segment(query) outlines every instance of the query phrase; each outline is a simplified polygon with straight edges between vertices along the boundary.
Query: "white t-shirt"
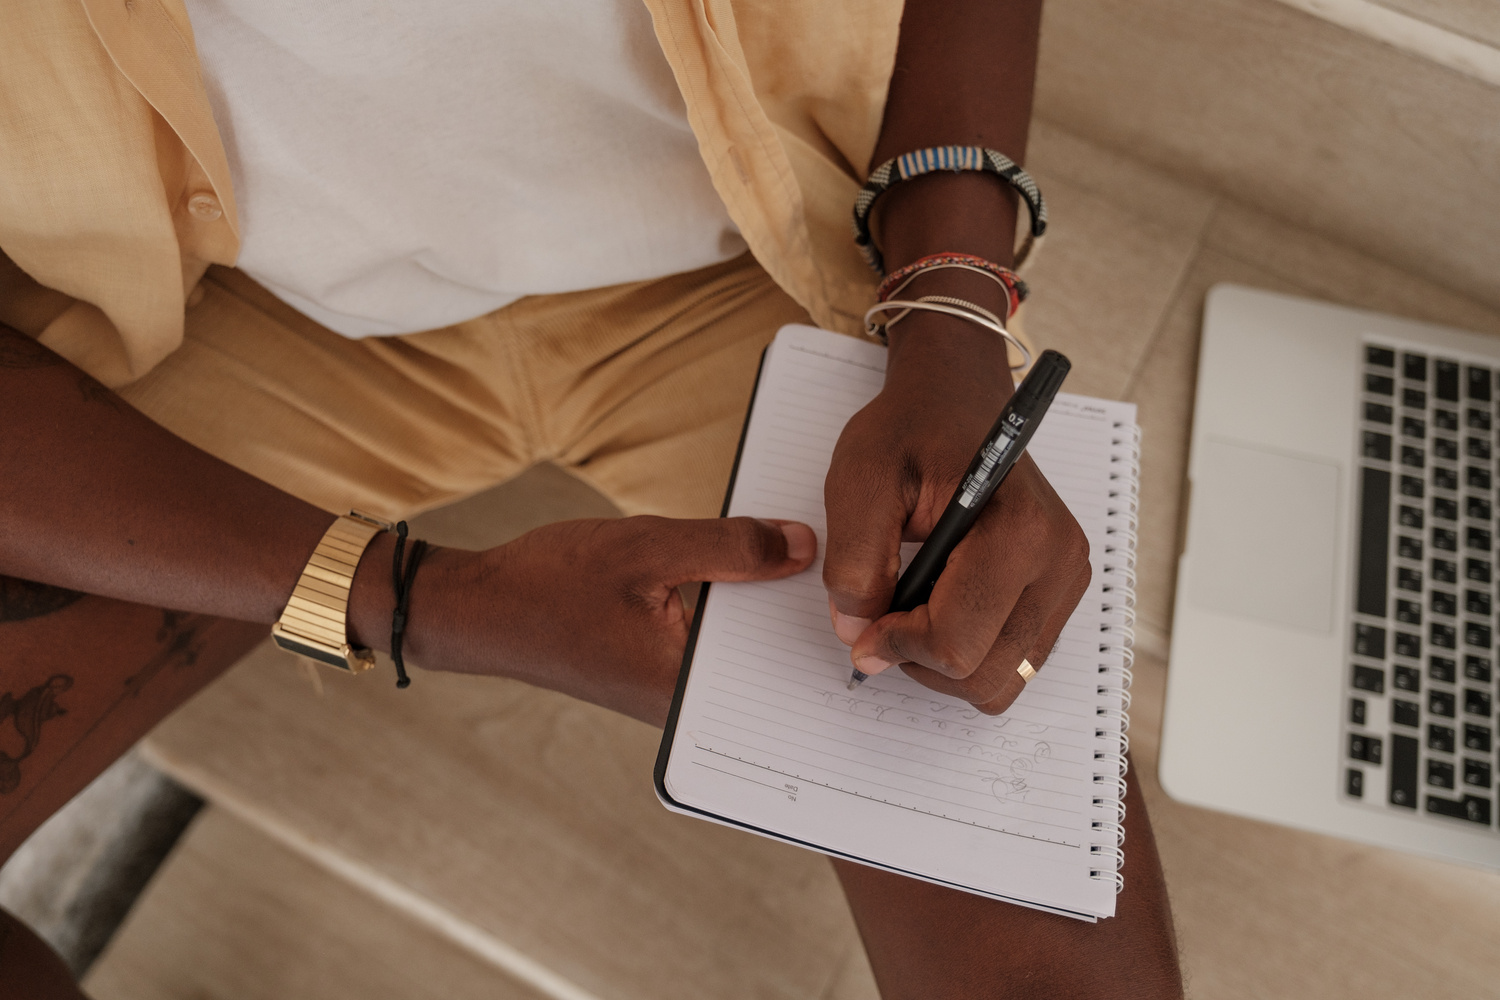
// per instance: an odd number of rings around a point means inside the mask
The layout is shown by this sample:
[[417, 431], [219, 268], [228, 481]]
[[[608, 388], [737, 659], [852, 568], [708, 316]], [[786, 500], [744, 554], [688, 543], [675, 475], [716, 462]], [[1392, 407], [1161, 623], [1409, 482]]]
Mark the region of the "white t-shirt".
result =
[[684, 104], [640, 0], [317, 0], [186, 0], [209, 93], [228, 155], [239, 207], [242, 269], [298, 310], [346, 336], [389, 335], [441, 327], [492, 311], [524, 295], [579, 290], [677, 273], [729, 259], [746, 248], [712, 186], [686, 118]]

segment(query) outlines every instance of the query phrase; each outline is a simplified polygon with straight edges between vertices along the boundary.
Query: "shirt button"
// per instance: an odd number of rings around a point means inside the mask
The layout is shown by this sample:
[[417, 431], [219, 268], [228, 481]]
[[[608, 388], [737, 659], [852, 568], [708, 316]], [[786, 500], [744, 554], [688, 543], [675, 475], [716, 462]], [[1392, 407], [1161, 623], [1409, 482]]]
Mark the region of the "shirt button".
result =
[[192, 195], [188, 202], [188, 209], [191, 214], [201, 221], [210, 222], [218, 220], [222, 216], [223, 211], [218, 200], [211, 194], [203, 192]]

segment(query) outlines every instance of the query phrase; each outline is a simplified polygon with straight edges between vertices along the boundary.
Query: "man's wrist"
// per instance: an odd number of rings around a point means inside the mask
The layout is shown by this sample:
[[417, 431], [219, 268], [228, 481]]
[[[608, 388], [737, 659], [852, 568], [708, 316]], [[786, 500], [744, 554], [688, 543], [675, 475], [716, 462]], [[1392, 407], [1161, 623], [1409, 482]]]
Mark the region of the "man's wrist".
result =
[[1002, 180], [992, 175], [976, 172], [944, 172], [923, 175], [891, 188], [876, 202], [871, 219], [873, 235], [888, 272], [930, 254], [951, 252], [972, 254], [1005, 266], [1013, 264], [1018, 207], [1016, 195]]
[[991, 396], [1001, 403], [1012, 394], [1013, 384], [1005, 342], [992, 331], [955, 317], [928, 313], [913, 313], [901, 321], [889, 334], [890, 349], [884, 391], [935, 400], [948, 399], [969, 400]]

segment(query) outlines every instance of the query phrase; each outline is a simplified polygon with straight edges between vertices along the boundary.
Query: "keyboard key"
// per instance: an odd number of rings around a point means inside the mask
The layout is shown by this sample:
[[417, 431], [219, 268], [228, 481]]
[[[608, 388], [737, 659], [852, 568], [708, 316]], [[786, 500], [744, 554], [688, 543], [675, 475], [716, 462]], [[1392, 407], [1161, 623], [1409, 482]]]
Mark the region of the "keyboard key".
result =
[[1401, 526], [1418, 530], [1422, 530], [1424, 523], [1424, 515], [1420, 508], [1404, 505], [1398, 507], [1398, 522]]
[[[1393, 735], [1389, 801], [1396, 806], [1415, 808], [1417, 800], [1419, 744], [1417, 738], [1401, 735]], [[1369, 763], [1379, 763], [1380, 749], [1377, 744], [1374, 751], [1376, 759]], [[1351, 756], [1353, 749], [1351, 737]]]
[[1465, 641], [1466, 645], [1487, 649], [1493, 646], [1493, 631], [1491, 627], [1470, 622], [1465, 624]]
[[1447, 800], [1436, 796], [1428, 795], [1426, 799], [1426, 810], [1428, 814], [1445, 816], [1459, 820], [1464, 820], [1489, 826], [1489, 800], [1467, 795], [1462, 801]]
[[1349, 720], [1351, 724], [1363, 726], [1366, 722], [1367, 703], [1363, 699], [1355, 698], [1351, 698], [1350, 705]]
[[1454, 749], [1455, 739], [1455, 731], [1452, 727], [1429, 723], [1427, 741], [1428, 748], [1435, 751], [1452, 753]]
[[1466, 749], [1486, 753], [1490, 752], [1492, 745], [1492, 731], [1488, 726], [1465, 723], [1464, 728], [1464, 745]]
[[1492, 450], [1488, 441], [1484, 439], [1475, 437], [1467, 437], [1465, 444], [1465, 454], [1471, 459], [1489, 461], [1492, 456]]
[[1431, 562], [1430, 571], [1434, 581], [1449, 584], [1455, 583], [1457, 579], [1457, 568], [1454, 562], [1435, 558]]
[[1465, 470], [1465, 482], [1469, 488], [1474, 489], [1488, 490], [1492, 488], [1492, 475], [1488, 469], [1468, 465]]
[[1432, 613], [1448, 616], [1453, 616], [1456, 612], [1456, 600], [1453, 594], [1441, 591], [1433, 590], [1430, 596]]
[[1356, 654], [1376, 659], [1385, 659], [1386, 634], [1384, 629], [1380, 627], [1356, 623], [1354, 627], [1354, 650]]
[[1455, 783], [1455, 766], [1450, 762], [1433, 759], [1427, 759], [1426, 780], [1427, 785], [1453, 790]]
[[1349, 754], [1351, 759], [1379, 765], [1382, 761], [1382, 738], [1367, 735], [1351, 733], [1349, 737]]
[[1385, 616], [1387, 592], [1386, 586], [1389, 558], [1388, 528], [1391, 500], [1391, 473], [1365, 466], [1361, 471], [1361, 490], [1356, 610], [1364, 614]]
[[1465, 818], [1471, 822], [1487, 826], [1491, 825], [1491, 801], [1487, 798], [1482, 798], [1470, 795], [1465, 795], [1463, 801], [1465, 813]]
[[1403, 496], [1419, 499], [1423, 498], [1425, 491], [1425, 484], [1423, 480], [1417, 477], [1404, 475], [1400, 477], [1399, 490]]
[[1465, 502], [1466, 513], [1469, 518], [1488, 522], [1492, 517], [1492, 506], [1489, 500], [1474, 496], [1467, 496]]
[[[1396, 600], [1396, 619], [1403, 624], [1421, 625], [1421, 607], [1419, 603], [1406, 600]], [[1414, 636], [1398, 634], [1396, 642], [1397, 650], [1399, 655], [1419, 656], [1420, 652], [1412, 653], [1403, 651], [1403, 640], [1409, 640], [1413, 648], [1419, 649], [1419, 638]]]
[[1421, 469], [1425, 467], [1425, 452], [1422, 448], [1404, 444], [1401, 449], [1401, 464], [1413, 468]]
[[[1459, 457], [1459, 450], [1457, 442], [1453, 439], [1437, 437], [1433, 441], [1433, 453], [1435, 458], [1445, 461], [1457, 461]], [[1368, 434], [1373, 432], [1365, 432]]]
[[1465, 544], [1467, 548], [1488, 552], [1493, 548], [1493, 536], [1491, 530], [1470, 526], [1465, 530]]
[[1396, 655], [1413, 658], [1420, 658], [1421, 653], [1420, 636], [1399, 632], [1395, 634], [1394, 646]]
[[1364, 431], [1363, 436], [1363, 454], [1365, 458], [1383, 461], [1389, 461], [1391, 457], [1392, 439], [1390, 435], [1373, 431]]
[[1491, 676], [1491, 662], [1489, 658], [1475, 655], [1466, 655], [1464, 662], [1464, 674], [1466, 678], [1482, 683], [1489, 683]]
[[1429, 814], [1442, 815], [1486, 826], [1490, 825], [1490, 799], [1469, 795], [1464, 796], [1463, 801], [1452, 801], [1429, 795], [1426, 798], [1426, 810]]
[[1476, 401], [1487, 402], [1491, 400], [1491, 373], [1488, 369], [1471, 366], [1466, 369], [1468, 397]]
[[1402, 399], [1403, 405], [1409, 408], [1419, 410], [1425, 410], [1427, 402], [1427, 393], [1423, 390], [1412, 388], [1407, 388], [1403, 390]]
[[1420, 671], [1414, 667], [1398, 665], [1393, 668], [1393, 685], [1396, 689], [1413, 692], [1420, 691]]
[[1416, 728], [1420, 726], [1420, 707], [1418, 703], [1406, 701], [1395, 698], [1392, 702], [1392, 720], [1393, 724]]
[[1423, 556], [1423, 549], [1421, 540], [1407, 536], [1399, 536], [1397, 543], [1398, 556], [1404, 559], [1421, 560]]
[[1395, 354], [1393, 350], [1372, 345], [1366, 345], [1366, 359], [1368, 364], [1379, 367], [1393, 368], [1395, 364]]
[[1432, 531], [1432, 544], [1435, 549], [1446, 551], [1456, 551], [1458, 544], [1458, 537], [1457, 532], [1447, 528], [1434, 527]]
[[1471, 614], [1487, 617], [1491, 614], [1492, 606], [1492, 600], [1488, 592], [1472, 590], [1465, 590], [1465, 610]]
[[1493, 709], [1491, 694], [1482, 691], [1471, 689], [1465, 689], [1464, 710], [1468, 714], [1486, 717], [1491, 716]]
[[1492, 577], [1490, 561], [1468, 558], [1465, 562], [1465, 578], [1475, 582], [1490, 583]]
[[1454, 431], [1458, 430], [1459, 425], [1457, 413], [1453, 411], [1444, 409], [1438, 409], [1434, 411], [1433, 418], [1435, 424], [1439, 429]]
[[[1487, 431], [1491, 430], [1491, 416], [1487, 409], [1469, 408], [1466, 414], [1466, 425], [1473, 429]], [[1372, 419], [1367, 415], [1367, 419]]]
[[[1404, 436], [1420, 439], [1425, 438], [1426, 428], [1425, 421], [1416, 417], [1406, 416], [1402, 422], [1402, 432]], [[1381, 407], [1382, 404], [1366, 403], [1366, 420], [1374, 419], [1369, 415], [1370, 407]], [[1377, 421], [1384, 423], [1389, 423], [1389, 421]], [[1381, 408], [1389, 410], [1389, 406]]]
[[1451, 692], [1434, 689], [1428, 692], [1428, 711], [1433, 715], [1445, 718], [1453, 718], [1456, 713], [1456, 696]]
[[1364, 420], [1371, 422], [1388, 425], [1393, 423], [1394, 410], [1390, 405], [1372, 402], [1365, 402], [1364, 407]]
[[1408, 380], [1417, 381], [1426, 381], [1427, 375], [1427, 357], [1406, 352], [1403, 356], [1403, 374]]
[[1458, 505], [1456, 500], [1443, 497], [1433, 496], [1433, 517], [1444, 520], [1453, 521], [1458, 520]]
[[1456, 492], [1458, 488], [1458, 474], [1455, 469], [1442, 467], [1434, 467], [1432, 475], [1433, 487]]
[[[1435, 364], [1435, 394], [1439, 399], [1456, 402], [1459, 398], [1459, 365], [1455, 362], [1443, 360], [1437, 360]], [[1382, 377], [1373, 375], [1367, 375], [1367, 388], [1370, 379]]]
[[1380, 694], [1384, 692], [1384, 671], [1380, 669], [1356, 664], [1353, 668], [1353, 686], [1358, 689]]
[[1451, 683], [1455, 681], [1455, 664], [1453, 660], [1445, 657], [1433, 656], [1429, 658], [1429, 675], [1433, 680]]
[[1492, 779], [1492, 769], [1489, 763], [1465, 758], [1463, 779], [1464, 785], [1475, 786], [1488, 789]]
[[1429, 625], [1430, 632], [1429, 637], [1433, 646], [1445, 649], [1454, 649], [1456, 645], [1456, 632], [1455, 627], [1441, 623], [1434, 622]]
[[1392, 377], [1370, 373], [1365, 376], [1365, 387], [1368, 392], [1379, 395], [1391, 396], [1394, 392], [1394, 381]]
[[1346, 770], [1346, 793], [1352, 797], [1358, 798], [1362, 798], [1363, 794], [1363, 774], [1359, 769], [1350, 768]]
[[1397, 567], [1396, 585], [1399, 589], [1412, 592], [1420, 593], [1422, 589], [1422, 574], [1418, 571], [1403, 567]]

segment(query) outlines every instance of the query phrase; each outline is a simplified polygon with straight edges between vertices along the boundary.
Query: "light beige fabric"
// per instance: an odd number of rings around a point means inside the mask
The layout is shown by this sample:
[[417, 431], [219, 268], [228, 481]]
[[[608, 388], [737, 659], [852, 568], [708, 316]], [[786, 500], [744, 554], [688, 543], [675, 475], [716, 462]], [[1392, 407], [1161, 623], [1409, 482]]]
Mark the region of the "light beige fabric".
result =
[[[202, 86], [188, 18], [179, 0], [16, 0], [6, 5], [6, 28], [0, 35], [0, 250], [19, 267], [0, 270], [0, 320], [26, 330], [112, 387], [128, 384], [149, 372], [182, 343], [185, 301], [211, 263], [232, 265], [239, 247], [235, 201], [222, 144]], [[691, 123], [717, 191], [766, 272], [822, 326], [854, 333], [874, 284], [851, 242], [848, 219], [853, 196], [877, 138], [899, 30], [901, 0], [822, 0], [797, 5], [757, 0], [647, 0], [657, 34], [685, 99]]]
[[498, 484], [539, 462], [553, 462], [595, 487], [629, 514], [711, 517], [720, 509], [762, 350], [780, 326], [808, 318], [748, 254], [723, 264], [658, 280], [573, 293], [524, 298], [498, 311], [451, 327], [401, 337], [348, 339], [298, 313], [237, 270], [212, 268], [186, 312], [186, 334], [179, 349], [121, 392], [126, 400], [179, 437], [292, 494], [333, 512], [357, 508], [395, 519], [451, 502]]

